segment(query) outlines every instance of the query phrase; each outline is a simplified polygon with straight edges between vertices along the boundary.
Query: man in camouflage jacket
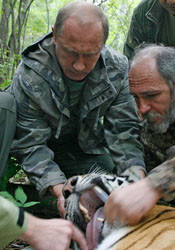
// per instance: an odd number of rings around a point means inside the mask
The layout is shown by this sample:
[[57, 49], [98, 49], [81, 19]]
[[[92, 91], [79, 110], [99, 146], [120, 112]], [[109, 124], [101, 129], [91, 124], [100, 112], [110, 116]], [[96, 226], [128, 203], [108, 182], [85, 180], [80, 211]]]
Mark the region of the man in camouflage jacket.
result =
[[175, 103], [174, 95], [175, 73], [174, 69], [175, 61], [175, 50], [172, 48], [155, 45], [150, 45], [142, 49], [138, 50], [131, 62], [130, 73], [129, 72], [130, 88], [132, 93], [135, 97], [141, 119], [143, 120], [144, 126], [141, 136], [145, 151], [145, 159], [146, 167], [148, 172], [165, 161], [175, 156]]
[[[137, 115], [136, 107], [134, 99], [130, 94], [128, 80], [128, 63], [126, 58], [108, 47], [104, 47], [102, 24], [97, 15], [100, 10], [100, 16], [104, 16], [99, 8], [92, 4], [85, 2], [73, 2], [65, 6], [72, 11], [75, 16], [68, 18], [60, 36], [55, 35], [56, 23], [52, 33], [48, 34], [25, 50], [22, 55], [22, 61], [15, 74], [10, 90], [15, 96], [17, 102], [18, 116], [16, 135], [12, 149], [12, 154], [19, 159], [23, 169], [28, 175], [31, 182], [35, 184], [40, 194], [44, 194], [49, 187], [53, 187], [50, 191], [63, 202], [60, 190], [67, 177], [77, 174], [82, 174], [91, 171], [96, 167], [96, 163], [100, 168], [110, 172], [114, 169], [119, 174], [132, 166], [138, 171], [144, 169], [142, 146], [139, 140], [140, 136], [140, 121]], [[94, 48], [82, 55], [74, 49], [80, 50], [85, 47], [92, 47], [90, 42], [85, 46], [88, 38], [96, 27], [95, 22], [98, 26], [94, 33], [101, 32], [100, 41], [103, 45], [98, 52], [93, 52]], [[79, 94], [79, 100], [75, 110], [71, 105], [71, 90], [66, 83], [74, 80], [73, 85], [86, 81]], [[71, 25], [71, 30], [80, 28], [75, 23], [81, 19], [80, 32], [74, 42], [74, 31], [71, 40], [64, 38], [71, 34], [66, 32]], [[84, 60], [88, 66], [96, 57], [92, 70], [87, 75], [82, 69]], [[69, 71], [64, 61], [69, 61], [72, 56], [75, 61], [76, 72], [73, 67]], [[82, 12], [88, 18], [82, 20]], [[90, 34], [85, 29], [90, 26]], [[83, 32], [87, 32], [83, 37], [79, 38]], [[56, 187], [59, 187], [59, 192], [55, 191]], [[81, 38], [83, 42], [80, 49], [79, 49], [81, 42]], [[97, 37], [92, 36], [91, 40]], [[83, 25], [84, 20], [88, 20]], [[87, 15], [87, 9], [90, 10]]]
[[175, 2], [174, 0], [169, 3], [165, 0], [142, 0], [138, 6], [134, 10], [131, 22], [126, 41], [124, 47], [124, 54], [130, 59], [132, 58], [135, 48], [139, 45], [143, 43], [150, 43], [163, 44], [166, 46], [171, 46], [175, 47], [175, 34], [174, 30], [175, 20], [174, 14], [175, 16]]
[[149, 166], [148, 170], [152, 169], [148, 174], [148, 176], [140, 181], [125, 188], [125, 187], [120, 191], [114, 191], [109, 198], [105, 205], [105, 210], [107, 221], [112, 222], [117, 216], [123, 223], [134, 224], [144, 217], [156, 203], [161, 198], [167, 201], [172, 201], [175, 197], [175, 51], [173, 48], [155, 45], [150, 45], [142, 49], [138, 50], [132, 61], [129, 74], [130, 88], [132, 93], [135, 97], [137, 104], [139, 113], [144, 123], [144, 129], [142, 137], [145, 148], [145, 157], [146, 167]]

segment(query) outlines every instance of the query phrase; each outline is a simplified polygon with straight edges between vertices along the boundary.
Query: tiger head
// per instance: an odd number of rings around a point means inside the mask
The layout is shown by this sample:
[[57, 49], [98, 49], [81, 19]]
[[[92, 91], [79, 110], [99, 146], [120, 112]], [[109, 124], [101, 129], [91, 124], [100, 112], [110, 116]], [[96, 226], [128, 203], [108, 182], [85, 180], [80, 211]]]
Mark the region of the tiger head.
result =
[[[97, 249], [98, 250], [106, 250], [129, 249], [133, 250], [138, 249], [175, 249], [175, 241], [174, 237], [175, 233], [175, 208], [159, 205], [155, 205], [145, 218], [141, 222], [134, 226], [122, 225], [117, 220], [110, 226], [104, 218], [103, 208], [105, 201], [113, 190], [117, 188], [121, 188], [131, 182], [137, 181], [140, 177], [131, 171], [128, 171], [123, 177], [119, 177], [101, 172], [96, 172], [85, 175], [70, 178], [64, 186], [63, 193], [66, 200], [66, 209], [67, 211], [66, 218], [71, 221], [81, 229], [85, 234], [89, 250]], [[79, 249], [76, 243], [74, 241], [73, 244], [72, 249]]]
[[103, 210], [104, 204], [107, 199], [109, 195], [114, 189], [123, 187], [129, 183], [134, 181], [131, 175], [126, 175], [122, 177], [118, 177], [114, 175], [110, 175], [100, 171], [80, 176], [76, 176], [69, 179], [65, 184], [63, 190], [63, 194], [65, 198], [66, 202], [66, 212], [67, 210], [66, 219], [71, 221], [85, 233], [89, 249], [93, 249], [102, 241], [103, 237], [102, 229], [104, 229], [104, 215]]

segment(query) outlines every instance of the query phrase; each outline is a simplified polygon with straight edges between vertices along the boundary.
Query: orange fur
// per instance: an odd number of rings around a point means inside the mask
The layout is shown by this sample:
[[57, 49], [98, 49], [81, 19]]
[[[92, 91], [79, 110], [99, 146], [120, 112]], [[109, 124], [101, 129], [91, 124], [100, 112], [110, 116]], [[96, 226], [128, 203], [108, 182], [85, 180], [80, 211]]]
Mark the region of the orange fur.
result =
[[141, 250], [145, 249], [152, 250], [175, 250], [175, 208], [166, 206], [156, 205], [145, 218], [143, 221], [135, 226], [129, 227], [132, 229], [129, 233], [116, 243], [113, 246], [110, 250]]

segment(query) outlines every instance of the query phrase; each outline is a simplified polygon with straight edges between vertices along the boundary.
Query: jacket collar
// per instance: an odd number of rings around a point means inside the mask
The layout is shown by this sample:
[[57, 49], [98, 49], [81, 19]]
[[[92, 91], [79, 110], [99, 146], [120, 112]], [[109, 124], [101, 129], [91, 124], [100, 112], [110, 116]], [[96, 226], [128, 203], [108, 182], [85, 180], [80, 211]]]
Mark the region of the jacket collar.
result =
[[159, 28], [164, 19], [164, 14], [166, 10], [163, 7], [160, 3], [159, 0], [154, 0], [151, 5], [149, 9], [145, 15], [148, 19], [155, 23]]

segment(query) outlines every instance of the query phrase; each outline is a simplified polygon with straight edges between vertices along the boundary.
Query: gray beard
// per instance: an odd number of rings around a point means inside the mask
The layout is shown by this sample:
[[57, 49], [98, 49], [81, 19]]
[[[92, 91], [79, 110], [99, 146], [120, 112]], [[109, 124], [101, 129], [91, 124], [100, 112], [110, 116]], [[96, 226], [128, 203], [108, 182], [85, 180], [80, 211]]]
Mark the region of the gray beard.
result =
[[[171, 104], [170, 108], [167, 112], [166, 116], [165, 117], [158, 113], [154, 113], [150, 111], [149, 113], [144, 116], [144, 123], [143, 121], [144, 128], [146, 133], [149, 133], [150, 130], [154, 132], [155, 133], [165, 133], [168, 129], [171, 123], [172, 124], [175, 120], [175, 105], [174, 100]], [[154, 122], [156, 118], [162, 118], [162, 122], [159, 124], [154, 123]]]

